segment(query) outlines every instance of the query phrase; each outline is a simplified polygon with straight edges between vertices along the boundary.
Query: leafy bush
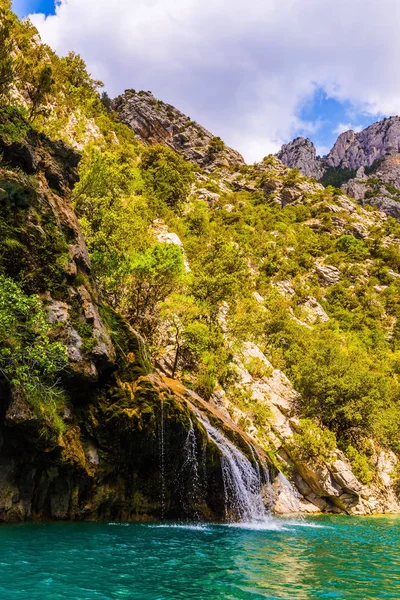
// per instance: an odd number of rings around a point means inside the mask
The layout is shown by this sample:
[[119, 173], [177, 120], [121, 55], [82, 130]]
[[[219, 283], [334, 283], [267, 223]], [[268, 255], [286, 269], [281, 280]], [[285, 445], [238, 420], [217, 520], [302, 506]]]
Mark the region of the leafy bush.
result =
[[368, 257], [369, 252], [363, 241], [356, 238], [352, 235], [342, 235], [337, 239], [336, 244], [336, 248], [340, 251], [345, 253], [349, 259], [359, 261], [361, 261]]
[[299, 431], [294, 432], [293, 441], [291, 446], [291, 450], [294, 456], [302, 460], [309, 462], [330, 462], [334, 457], [334, 452], [336, 448], [336, 438], [334, 433], [325, 428], [322, 428], [310, 419], [301, 419], [299, 422]]
[[363, 484], [368, 485], [374, 480], [374, 474], [370, 462], [368, 458], [365, 454], [361, 453], [353, 446], [349, 445], [346, 449], [345, 453], [351, 464], [353, 471], [355, 475]]
[[218, 153], [224, 150], [225, 146], [224, 142], [223, 141], [220, 137], [213, 137], [210, 141], [208, 148], [209, 153], [211, 154]]
[[8, 384], [15, 394], [22, 394], [27, 401], [40, 414], [49, 420], [50, 424], [59, 428], [61, 427], [61, 421], [57, 414], [57, 407], [63, 399], [63, 393], [57, 386], [57, 377], [67, 364], [67, 353], [64, 345], [51, 339], [51, 328], [46, 318], [46, 314], [38, 297], [34, 295], [28, 297], [12, 279], [1, 275], [0, 280], [0, 373], [3, 380]]
[[163, 202], [172, 208], [177, 208], [187, 197], [190, 191], [191, 185], [194, 179], [193, 170], [191, 164], [185, 161], [180, 155], [163, 145], [160, 144], [147, 148], [142, 152], [140, 167], [143, 180], [149, 192], [154, 194], [158, 200]]
[[271, 377], [273, 369], [266, 364], [262, 359], [256, 356], [251, 356], [246, 360], [244, 365], [247, 370], [253, 378], [258, 379], [262, 379]]
[[25, 109], [20, 107], [6, 106], [0, 106], [0, 136], [7, 144], [21, 141], [27, 133], [29, 129], [29, 126], [25, 118]]

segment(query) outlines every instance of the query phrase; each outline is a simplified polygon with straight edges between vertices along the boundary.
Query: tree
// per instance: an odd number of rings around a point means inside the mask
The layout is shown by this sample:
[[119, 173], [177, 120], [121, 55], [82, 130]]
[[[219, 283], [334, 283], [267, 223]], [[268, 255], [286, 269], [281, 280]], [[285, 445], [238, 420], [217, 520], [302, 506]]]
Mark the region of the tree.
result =
[[29, 120], [33, 121], [39, 113], [43, 110], [43, 106], [46, 101], [48, 95], [52, 90], [54, 83], [52, 66], [48, 65], [41, 69], [32, 79], [28, 88], [28, 93], [31, 103], [29, 114]]
[[79, 168], [80, 181], [75, 187], [73, 197], [74, 204], [91, 256], [94, 271], [105, 299], [117, 310], [127, 289], [126, 284], [129, 277], [130, 262], [132, 255], [145, 250], [153, 243], [154, 239], [150, 228], [153, 218], [145, 199], [140, 193], [143, 185], [139, 171], [136, 166], [137, 158], [135, 151], [127, 144], [121, 143], [101, 149], [92, 145], [85, 149]]
[[103, 86], [102, 82], [98, 80], [94, 80], [87, 71], [86, 63], [81, 57], [80, 55], [70, 51], [67, 55], [61, 59], [60, 64], [62, 69], [65, 82], [76, 88], [85, 88], [92, 92], [97, 92], [98, 88]]
[[101, 101], [107, 112], [110, 112], [111, 110], [112, 101], [107, 92], [105, 91], [103, 91], [101, 97]]
[[11, 33], [12, 31], [13, 22], [10, 2], [3, 0], [0, 6], [0, 99], [7, 97], [9, 90], [14, 78], [14, 62], [12, 56], [13, 45]]
[[142, 154], [140, 166], [143, 179], [147, 189], [150, 193], [154, 194], [157, 199], [165, 203], [172, 208], [177, 208], [188, 196], [194, 178], [192, 165], [184, 160], [182, 157], [162, 144], [158, 144], [144, 150]]
[[178, 289], [183, 280], [184, 272], [183, 254], [181, 248], [173, 244], [157, 243], [145, 252], [133, 255], [127, 265], [127, 275], [122, 303], [122, 311], [129, 320], [145, 337], [150, 338], [155, 328], [158, 304], [166, 299], [169, 294]]
[[193, 297], [177, 293], [173, 293], [161, 306], [161, 316], [172, 329], [174, 334], [175, 344], [175, 357], [171, 376], [174, 378], [177, 369], [181, 351], [185, 341], [192, 345], [195, 337], [204, 336], [204, 328], [208, 332], [207, 328], [199, 323], [195, 323], [196, 319], [201, 315], [201, 309]]
[[342, 439], [358, 429], [373, 434], [375, 424], [379, 419], [379, 414], [392, 403], [398, 392], [398, 385], [379, 368], [377, 356], [370, 356], [355, 338], [346, 339], [331, 331], [324, 331], [317, 335], [302, 335], [287, 353], [286, 356], [290, 363], [295, 386], [301, 395], [301, 405], [304, 416], [317, 418], [322, 424], [337, 433], [338, 437]]
[[208, 245], [202, 255], [194, 257], [197, 262], [193, 263], [194, 269], [194, 275], [193, 294], [201, 300], [207, 302], [211, 310], [212, 315], [216, 316], [220, 305], [224, 301], [234, 300], [242, 290], [248, 275], [248, 270], [240, 249], [236, 244], [225, 240], [220, 235]]

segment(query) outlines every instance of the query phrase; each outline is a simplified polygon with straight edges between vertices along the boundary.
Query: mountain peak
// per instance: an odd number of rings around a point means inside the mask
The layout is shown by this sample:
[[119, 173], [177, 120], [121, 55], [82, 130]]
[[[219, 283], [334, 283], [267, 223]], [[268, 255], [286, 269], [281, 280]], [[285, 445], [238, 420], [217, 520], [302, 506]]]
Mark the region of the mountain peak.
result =
[[391, 116], [375, 123], [357, 133], [352, 130], [345, 131], [339, 135], [333, 147], [326, 157], [322, 158], [314, 157], [315, 151], [314, 145], [310, 140], [300, 137], [287, 144], [283, 145], [277, 156], [287, 166], [299, 168], [304, 175], [311, 176], [320, 179], [328, 168], [342, 168], [356, 170], [362, 167], [370, 167], [378, 160], [382, 158], [389, 152], [398, 152], [400, 148], [400, 116]]
[[309, 138], [298, 137], [291, 142], [282, 146], [281, 150], [276, 155], [283, 163], [290, 167], [297, 168], [305, 175], [319, 179], [322, 175], [323, 172], [316, 154], [316, 148]]
[[120, 120], [131, 128], [135, 133], [138, 139], [147, 144], [163, 143], [183, 155], [185, 159], [193, 162], [209, 171], [219, 167], [228, 167], [232, 165], [245, 165], [245, 161], [239, 152], [225, 145], [223, 141], [186, 115], [171, 105], [159, 100], [149, 91], [127, 90], [114, 100], [112, 106], [119, 116]]
[[400, 116], [392, 116], [374, 123], [358, 133], [350, 129], [340, 134], [328, 155], [322, 158], [316, 157], [315, 147], [310, 140], [300, 137], [287, 144], [283, 145], [277, 156], [286, 166], [298, 168], [304, 175], [314, 177], [319, 180], [325, 185], [341, 186], [347, 194], [362, 202], [367, 201], [394, 218], [400, 219]]

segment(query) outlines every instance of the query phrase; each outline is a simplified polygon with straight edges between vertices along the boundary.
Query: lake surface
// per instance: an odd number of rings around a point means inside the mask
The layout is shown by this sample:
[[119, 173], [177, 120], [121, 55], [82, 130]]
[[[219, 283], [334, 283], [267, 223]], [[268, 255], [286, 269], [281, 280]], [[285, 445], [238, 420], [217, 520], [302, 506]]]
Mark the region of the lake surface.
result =
[[302, 520], [271, 518], [257, 525], [154, 525], [98, 523], [64, 523], [9, 525], [0, 526], [0, 600], [105, 600], [124, 599], [147, 600], [194, 599], [198, 600], [315, 599], [374, 600], [384, 598], [400, 600], [400, 518], [383, 517], [367, 518], [337, 517], [315, 517]]

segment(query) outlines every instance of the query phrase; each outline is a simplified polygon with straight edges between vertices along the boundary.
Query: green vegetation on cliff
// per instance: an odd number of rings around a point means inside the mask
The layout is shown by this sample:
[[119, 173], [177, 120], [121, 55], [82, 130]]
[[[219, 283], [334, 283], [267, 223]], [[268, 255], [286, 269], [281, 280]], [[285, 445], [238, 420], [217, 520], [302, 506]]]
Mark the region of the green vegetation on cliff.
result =
[[[16, 389], [22, 389], [32, 403], [49, 411], [51, 394], [62, 393], [66, 385], [58, 386], [58, 374], [67, 367], [66, 346], [75, 341], [71, 354], [84, 363], [83, 375], [93, 380], [115, 364], [101, 355], [104, 339], [95, 307], [99, 291], [102, 317], [117, 349], [118, 376], [128, 379], [147, 374], [150, 366], [130, 326], [144, 338], [152, 361], [173, 378], [178, 378], [207, 400], [222, 389], [235, 407], [244, 408], [258, 426], [269, 432], [269, 411], [240, 389], [238, 359], [245, 343], [255, 343], [273, 366], [254, 356], [246, 359], [245, 368], [254, 380], [268, 380], [274, 368], [284, 371], [297, 391], [296, 416], [301, 418], [292, 453], [308, 460], [328, 460], [337, 444], [346, 453], [363, 482], [370, 482], [369, 438], [400, 453], [400, 277], [399, 222], [356, 206], [332, 185], [324, 189], [269, 156], [259, 165], [235, 167], [229, 164], [210, 169], [197, 167], [165, 145], [143, 146], [128, 127], [120, 123], [107, 96], [99, 97], [100, 83], [89, 76], [83, 60], [73, 52], [62, 58], [37, 40], [36, 31], [29, 22], [20, 23], [11, 13], [9, 1], [1, 0], [0, 44], [0, 138], [2, 146], [18, 155], [27, 136], [34, 136], [39, 146], [46, 136], [72, 144], [80, 151], [79, 178], [71, 193], [64, 193], [71, 215], [60, 210], [58, 222], [50, 210], [38, 210], [38, 194], [53, 208], [63, 190], [57, 169], [26, 174], [2, 157], [0, 187], [0, 323], [0, 367], [3, 380]], [[156, 418], [141, 396], [145, 383], [132, 395], [140, 398], [138, 414], [132, 396], [112, 386], [101, 397], [101, 409], [110, 421]], [[51, 329], [44, 313], [48, 293], [64, 323], [64, 339]], [[75, 213], [85, 238], [91, 261], [79, 245]], [[220, 153], [225, 148], [220, 138], [212, 138], [209, 153]], [[337, 172], [327, 173], [325, 184], [340, 185]], [[73, 332], [65, 325], [68, 309]], [[101, 426], [91, 414], [93, 429]]]

